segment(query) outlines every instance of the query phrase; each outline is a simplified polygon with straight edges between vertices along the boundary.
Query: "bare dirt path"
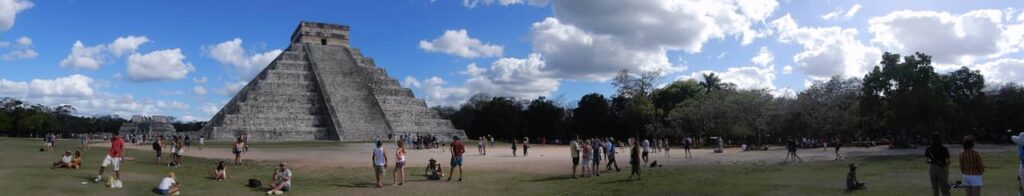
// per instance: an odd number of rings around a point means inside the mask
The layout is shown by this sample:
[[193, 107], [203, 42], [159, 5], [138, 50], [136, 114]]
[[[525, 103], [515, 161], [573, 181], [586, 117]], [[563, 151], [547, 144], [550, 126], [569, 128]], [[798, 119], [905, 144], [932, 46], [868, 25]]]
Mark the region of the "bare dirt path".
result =
[[[521, 146], [518, 151], [519, 157], [513, 157], [509, 144], [499, 144], [493, 147], [489, 146], [487, 156], [477, 153], [476, 142], [470, 141], [466, 147], [464, 168], [476, 170], [504, 170], [537, 173], [566, 172], [572, 166], [568, 148], [564, 145], [531, 145], [528, 156], [523, 158]], [[243, 160], [274, 161], [285, 161], [296, 167], [318, 168], [323, 167], [348, 167], [371, 166], [372, 143], [346, 143], [346, 144], [321, 147], [299, 147], [261, 148], [259, 144], [253, 144], [248, 152], [243, 154]], [[663, 152], [650, 154], [650, 160], [659, 162], [664, 165], [764, 163], [779, 163], [784, 161], [786, 153], [782, 147], [774, 147], [767, 151], [741, 151], [737, 148], [727, 148], [724, 153], [712, 153], [711, 149], [691, 149], [692, 158], [684, 158], [682, 148], [672, 148], [670, 158]], [[922, 164], [924, 147], [913, 149], [890, 149], [880, 146], [871, 148], [855, 147], [843, 147], [840, 152], [844, 158], [875, 156], [922, 156]], [[407, 158], [409, 167], [425, 167], [431, 158], [436, 159], [447, 168], [450, 157], [449, 150], [434, 149], [418, 150], [410, 149]], [[207, 144], [207, 148], [200, 150], [194, 147], [185, 152], [185, 156], [226, 160], [233, 159], [229, 145], [219, 144], [215, 145]], [[834, 157], [833, 149], [799, 149], [798, 154], [805, 161], [832, 161]], [[1016, 147], [1008, 145], [980, 145], [977, 150], [984, 152], [997, 151], [1013, 151]], [[619, 147], [616, 158], [620, 168], [628, 168], [628, 148]], [[149, 145], [126, 145], [127, 148], [146, 151], [152, 151]], [[395, 144], [384, 146], [393, 165]], [[950, 153], [955, 157], [962, 149], [958, 146], [949, 144]], [[148, 160], [152, 155], [136, 155]], [[95, 146], [105, 146], [110, 144], [96, 143]], [[604, 164], [608, 160], [602, 160]]]

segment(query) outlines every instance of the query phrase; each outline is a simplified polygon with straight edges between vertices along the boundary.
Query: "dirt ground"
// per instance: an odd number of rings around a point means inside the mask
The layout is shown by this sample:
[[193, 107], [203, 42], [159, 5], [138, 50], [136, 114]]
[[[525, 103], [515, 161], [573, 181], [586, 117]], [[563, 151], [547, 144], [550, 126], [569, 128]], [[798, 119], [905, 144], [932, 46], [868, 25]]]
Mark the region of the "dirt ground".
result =
[[[520, 145], [518, 157], [513, 157], [509, 144], [500, 144], [487, 147], [487, 155], [478, 154], [476, 141], [468, 141], [464, 158], [464, 168], [475, 170], [502, 170], [539, 173], [564, 172], [572, 166], [567, 145], [530, 145], [529, 156], [522, 156], [522, 149]], [[284, 161], [295, 167], [317, 168], [322, 167], [346, 167], [371, 166], [372, 143], [349, 143], [337, 146], [315, 147], [261, 148], [259, 143], [251, 145], [250, 150], [242, 155], [243, 160], [276, 161]], [[779, 163], [784, 162], [786, 155], [784, 147], [776, 146], [767, 151], [741, 151], [737, 148], [727, 148], [724, 153], [714, 153], [708, 148], [691, 150], [692, 158], [684, 158], [684, 151], [680, 148], [672, 148], [669, 156], [662, 152], [649, 154], [649, 160], [665, 165], [710, 164], [771, 163]], [[844, 159], [869, 156], [896, 156], [921, 155], [923, 163], [924, 147], [913, 149], [889, 149], [883, 146], [869, 148], [857, 147], [843, 147], [840, 152]], [[449, 150], [433, 149], [416, 150], [410, 148], [407, 158], [409, 166], [420, 167], [426, 166], [429, 159], [433, 158], [447, 167], [451, 156]], [[230, 151], [230, 145], [220, 144], [214, 146], [207, 143], [207, 148], [200, 150], [194, 146], [185, 152], [185, 156], [190, 156], [203, 158], [231, 160], [233, 156]], [[833, 148], [817, 148], [815, 149], [800, 149], [797, 154], [805, 161], [833, 161], [835, 157]], [[628, 148], [618, 146], [616, 159], [620, 168], [628, 168]], [[1008, 145], [979, 145], [978, 150], [983, 152], [1002, 151], [1013, 151], [1016, 147]], [[389, 144], [384, 146], [390, 160], [389, 165], [393, 164], [395, 144]], [[126, 145], [127, 148], [148, 151], [152, 151], [149, 145]], [[948, 145], [951, 155], [955, 157], [962, 149], [957, 145]], [[128, 155], [149, 159], [153, 155]], [[93, 146], [102, 146], [110, 144], [96, 143]], [[602, 160], [603, 165], [608, 160]]]

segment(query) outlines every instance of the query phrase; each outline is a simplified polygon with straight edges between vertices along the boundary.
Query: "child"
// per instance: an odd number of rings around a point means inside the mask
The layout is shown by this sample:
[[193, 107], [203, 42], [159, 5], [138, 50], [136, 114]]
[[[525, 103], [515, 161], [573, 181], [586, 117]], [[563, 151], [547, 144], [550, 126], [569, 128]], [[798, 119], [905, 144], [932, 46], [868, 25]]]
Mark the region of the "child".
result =
[[847, 190], [855, 190], [864, 189], [865, 187], [865, 183], [861, 182], [857, 179], [856, 174], [857, 165], [853, 163], [852, 163], [850, 164], [849, 165], [849, 170], [846, 181], [847, 183]]
[[179, 186], [176, 180], [174, 172], [170, 172], [167, 177], [163, 178], [160, 183], [156, 188], [154, 191], [155, 192], [161, 195], [180, 195]]
[[219, 161], [218, 165], [215, 170], [213, 174], [214, 179], [218, 181], [226, 180], [228, 177], [226, 170], [226, 166], [224, 161]]

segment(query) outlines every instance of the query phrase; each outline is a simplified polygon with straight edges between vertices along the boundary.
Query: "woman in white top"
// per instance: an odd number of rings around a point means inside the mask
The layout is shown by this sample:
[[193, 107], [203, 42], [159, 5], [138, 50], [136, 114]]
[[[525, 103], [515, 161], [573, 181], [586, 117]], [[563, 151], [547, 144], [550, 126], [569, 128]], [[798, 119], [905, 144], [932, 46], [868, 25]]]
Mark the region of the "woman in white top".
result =
[[393, 172], [393, 184], [402, 185], [404, 184], [405, 175], [404, 170], [404, 166], [406, 163], [406, 155], [407, 153], [405, 147], [404, 142], [397, 142], [398, 149], [396, 151], [396, 159], [397, 157], [395, 168]]

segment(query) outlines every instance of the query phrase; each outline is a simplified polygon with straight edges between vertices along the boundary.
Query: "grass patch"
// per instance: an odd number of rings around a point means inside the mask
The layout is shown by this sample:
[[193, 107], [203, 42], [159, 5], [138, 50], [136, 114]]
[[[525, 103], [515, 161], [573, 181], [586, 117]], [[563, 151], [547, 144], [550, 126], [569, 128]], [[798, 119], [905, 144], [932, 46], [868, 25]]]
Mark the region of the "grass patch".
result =
[[[523, 172], [499, 170], [480, 171], [467, 164], [465, 182], [445, 182], [427, 181], [421, 176], [423, 167], [417, 164], [407, 168], [407, 183], [400, 187], [373, 188], [374, 182], [372, 169], [361, 165], [326, 168], [295, 168], [295, 189], [287, 195], [926, 195], [930, 193], [927, 177], [927, 167], [922, 156], [874, 157], [837, 161], [784, 164], [758, 161], [742, 164], [726, 165], [673, 166], [658, 168], [644, 168], [643, 180], [628, 180], [628, 167], [621, 172], [606, 173], [603, 177], [572, 179], [566, 174], [534, 174]], [[186, 195], [247, 195], [262, 194], [262, 189], [251, 189], [244, 186], [248, 178], [255, 178], [266, 182], [276, 162], [249, 162], [245, 165], [228, 168], [232, 178], [224, 182], [215, 182], [208, 177], [218, 159], [185, 158], [185, 167], [174, 168], [153, 164], [151, 151], [128, 150], [126, 154], [138, 160], [122, 162], [124, 189], [108, 189], [99, 184], [81, 184], [94, 178], [107, 148], [93, 148], [83, 151], [83, 170], [49, 169], [49, 164], [59, 158], [59, 152], [39, 152], [41, 141], [18, 138], [0, 138], [0, 165], [1, 184], [5, 187], [4, 195], [156, 195], [149, 192], [167, 172], [176, 172]], [[1017, 188], [1015, 174], [1017, 170], [1016, 152], [982, 153], [989, 168], [985, 175], [984, 195], [1014, 195]], [[859, 177], [869, 185], [867, 190], [844, 193], [846, 165], [854, 161], [860, 166]], [[294, 148], [318, 146], [320, 142], [289, 142], [285, 143], [262, 143], [261, 148]], [[78, 148], [76, 141], [61, 141], [57, 146], [58, 151]], [[950, 180], [960, 179], [959, 170], [951, 169]], [[388, 175], [384, 184], [390, 184], [392, 178]], [[329, 145], [345, 145], [334, 142], [324, 142]], [[963, 189], [953, 189], [957, 193], [962, 194]], [[956, 162], [950, 168], [959, 168]]]

